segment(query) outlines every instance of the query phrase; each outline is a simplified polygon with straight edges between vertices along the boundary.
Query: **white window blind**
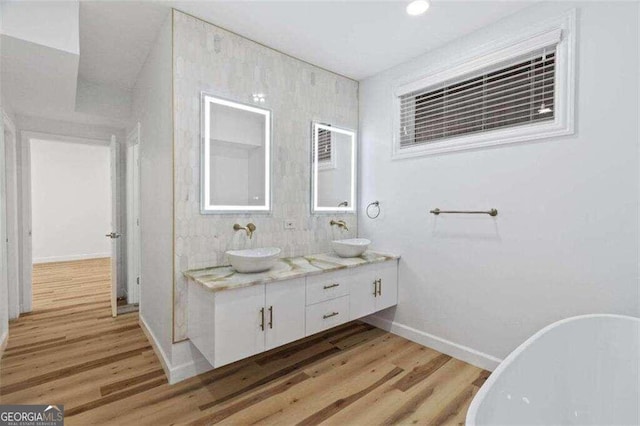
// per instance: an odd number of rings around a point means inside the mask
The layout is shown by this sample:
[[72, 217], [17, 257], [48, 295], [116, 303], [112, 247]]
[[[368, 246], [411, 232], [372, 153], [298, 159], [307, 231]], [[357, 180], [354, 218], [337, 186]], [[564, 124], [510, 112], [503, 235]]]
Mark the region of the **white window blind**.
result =
[[331, 131], [324, 129], [318, 129], [318, 162], [330, 162], [332, 159], [332, 150]]
[[399, 144], [401, 149], [441, 141], [448, 138], [485, 132], [500, 129], [554, 120], [554, 107], [556, 67], [556, 51], [553, 45], [467, 76], [448, 80], [436, 85], [413, 91], [399, 96], [400, 109]]

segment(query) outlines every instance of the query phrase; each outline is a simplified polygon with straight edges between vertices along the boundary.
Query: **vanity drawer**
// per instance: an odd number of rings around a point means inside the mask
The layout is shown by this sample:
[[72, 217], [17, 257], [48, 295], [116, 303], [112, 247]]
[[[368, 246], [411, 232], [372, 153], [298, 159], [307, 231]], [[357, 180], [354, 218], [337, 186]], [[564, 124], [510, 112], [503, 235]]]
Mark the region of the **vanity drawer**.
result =
[[309, 305], [344, 296], [349, 294], [348, 276], [349, 277], [348, 271], [336, 271], [307, 277], [306, 284], [306, 304]]
[[344, 323], [349, 321], [349, 296], [348, 295], [316, 304], [306, 307], [306, 335], [308, 336]]

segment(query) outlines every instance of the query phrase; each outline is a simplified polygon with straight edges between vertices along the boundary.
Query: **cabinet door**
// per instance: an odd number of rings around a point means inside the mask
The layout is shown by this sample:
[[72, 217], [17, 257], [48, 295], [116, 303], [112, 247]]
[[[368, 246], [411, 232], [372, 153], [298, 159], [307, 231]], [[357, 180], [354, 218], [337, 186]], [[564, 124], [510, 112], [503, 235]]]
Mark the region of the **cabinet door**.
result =
[[396, 305], [398, 298], [398, 275], [397, 261], [388, 261], [377, 265], [376, 266], [376, 279], [380, 280], [378, 286], [378, 293], [375, 299], [376, 306], [375, 309], [377, 311]]
[[238, 289], [217, 292], [215, 302], [215, 322], [210, 326], [215, 327], [214, 337], [215, 341], [215, 368], [265, 351], [265, 333], [263, 329], [266, 325], [267, 314], [264, 310], [265, 294], [265, 284]]
[[266, 349], [268, 350], [301, 338], [305, 337], [305, 279], [301, 278], [282, 282], [278, 282], [266, 284], [266, 310], [265, 314], [266, 344]]
[[376, 289], [376, 285], [375, 281], [377, 277], [375, 266], [372, 265], [368, 266], [364, 266], [353, 269], [349, 276], [350, 294], [349, 300], [350, 304], [350, 319], [355, 320], [371, 314], [376, 310], [376, 298], [375, 293]]

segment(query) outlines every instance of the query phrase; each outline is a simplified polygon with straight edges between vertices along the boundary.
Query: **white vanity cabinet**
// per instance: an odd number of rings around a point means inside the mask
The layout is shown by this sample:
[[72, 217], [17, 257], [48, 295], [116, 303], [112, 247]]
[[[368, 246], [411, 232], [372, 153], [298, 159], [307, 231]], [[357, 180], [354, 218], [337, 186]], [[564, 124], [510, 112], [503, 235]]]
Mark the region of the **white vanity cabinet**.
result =
[[397, 274], [397, 262], [385, 262], [352, 269], [350, 280], [350, 319], [353, 320], [366, 316], [397, 304], [398, 283]]
[[[255, 280], [264, 279], [264, 281], [251, 281], [254, 274], [234, 274], [222, 266], [219, 271], [208, 269], [190, 272], [188, 292], [188, 335], [191, 341], [215, 368], [283, 345], [330, 328], [371, 314], [396, 304], [398, 288], [398, 258], [378, 257], [384, 260], [359, 264], [350, 264], [348, 260], [330, 259], [334, 262], [345, 262], [345, 265], [331, 270], [321, 270], [311, 264], [296, 277], [291, 277], [291, 270], [282, 265], [283, 277], [265, 277], [257, 274]], [[225, 276], [211, 281], [214, 273], [219, 273]], [[232, 277], [232, 281], [224, 281], [225, 277]]]
[[305, 278], [296, 279], [266, 284], [260, 284], [242, 288], [212, 293], [193, 282], [189, 289], [189, 337], [194, 344], [214, 367], [219, 367], [282, 345], [305, 336]]

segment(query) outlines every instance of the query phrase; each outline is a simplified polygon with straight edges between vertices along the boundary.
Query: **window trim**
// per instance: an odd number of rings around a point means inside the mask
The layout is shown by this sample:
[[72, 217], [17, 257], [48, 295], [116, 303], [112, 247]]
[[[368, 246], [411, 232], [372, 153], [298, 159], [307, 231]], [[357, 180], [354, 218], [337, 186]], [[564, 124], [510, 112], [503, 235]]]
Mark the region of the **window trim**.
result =
[[[441, 69], [425, 76], [396, 84], [393, 91], [393, 143], [392, 156], [393, 160], [502, 145], [568, 135], [575, 132], [574, 108], [575, 98], [575, 23], [576, 11], [573, 9], [560, 17], [522, 32], [512, 40], [505, 43], [497, 40], [484, 46], [473, 55], [453, 61], [459, 65], [451, 67], [443, 64]], [[534, 51], [556, 43], [556, 79], [555, 83], [554, 120], [447, 138], [441, 141], [400, 148], [400, 96], [454, 79], [475, 73]]]

